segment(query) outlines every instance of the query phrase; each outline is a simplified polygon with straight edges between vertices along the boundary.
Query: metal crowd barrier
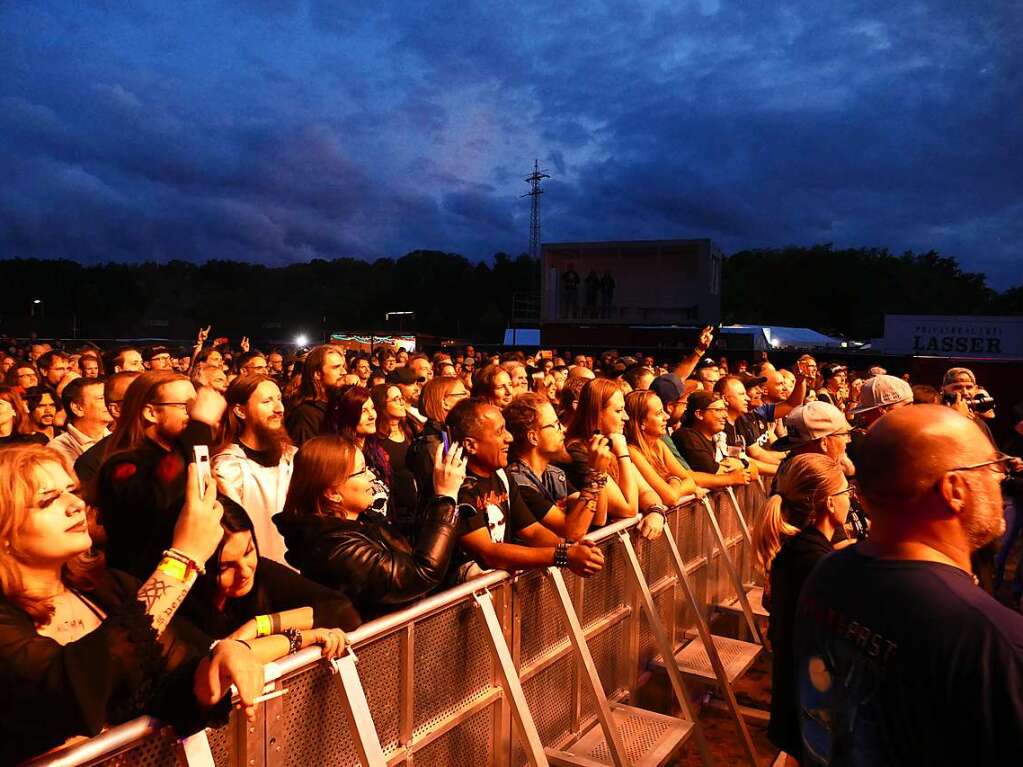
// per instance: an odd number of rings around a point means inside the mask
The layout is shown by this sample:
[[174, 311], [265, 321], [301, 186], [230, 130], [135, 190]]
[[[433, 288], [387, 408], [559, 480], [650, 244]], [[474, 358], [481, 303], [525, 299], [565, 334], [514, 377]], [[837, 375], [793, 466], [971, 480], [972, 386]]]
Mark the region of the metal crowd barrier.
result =
[[[489, 765], [503, 767], [546, 763], [542, 747], [562, 748], [576, 739], [598, 718], [597, 706], [572, 647], [552, 578], [544, 569], [514, 575], [498, 570], [423, 600], [407, 609], [375, 620], [350, 633], [352, 651], [337, 663], [324, 663], [315, 647], [267, 665], [267, 690], [280, 693], [259, 705], [255, 723], [234, 713], [226, 726], [180, 740], [153, 718], [145, 717], [112, 728], [84, 743], [38, 760], [32, 765], [103, 765], [107, 767], [200, 767], [303, 767], [307, 765], [416, 765]], [[638, 520], [629, 518], [589, 534], [605, 553], [605, 568], [588, 580], [564, 570], [564, 579], [608, 701], [638, 700], [658, 651], [655, 634], [643, 612], [619, 531], [629, 530], [661, 625], [675, 649], [693, 636], [694, 621], [680, 588], [666, 544], [642, 539], [632, 531]], [[674, 536], [705, 619], [710, 617], [712, 605], [736, 594], [699, 504], [691, 500], [668, 512], [665, 533]], [[730, 554], [747, 579], [755, 579], [751, 551], [735, 513], [738, 503], [752, 528], [765, 496], [756, 482], [733, 493], [717, 492], [710, 497]]]

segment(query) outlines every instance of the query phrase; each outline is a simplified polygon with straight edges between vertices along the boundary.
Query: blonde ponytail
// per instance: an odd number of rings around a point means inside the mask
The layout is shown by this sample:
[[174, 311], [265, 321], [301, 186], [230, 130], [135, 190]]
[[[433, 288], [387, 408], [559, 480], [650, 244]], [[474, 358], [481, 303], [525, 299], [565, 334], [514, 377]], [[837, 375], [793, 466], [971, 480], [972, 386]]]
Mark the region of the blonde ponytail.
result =
[[784, 518], [782, 508], [784, 502], [782, 496], [775, 494], [770, 497], [766, 503], [763, 511], [753, 531], [753, 537], [754, 549], [758, 560], [765, 572], [769, 572], [771, 563], [783, 543], [783, 539], [797, 534], [799, 529], [788, 523]]

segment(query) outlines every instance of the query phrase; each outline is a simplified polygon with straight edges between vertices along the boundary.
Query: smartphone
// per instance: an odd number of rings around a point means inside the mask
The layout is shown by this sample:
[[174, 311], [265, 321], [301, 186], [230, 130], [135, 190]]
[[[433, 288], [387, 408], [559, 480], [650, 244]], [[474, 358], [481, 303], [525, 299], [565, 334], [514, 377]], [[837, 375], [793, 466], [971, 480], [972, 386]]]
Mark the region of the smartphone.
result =
[[442, 429], [441, 434], [443, 447], [442, 452], [442, 457], [446, 457], [451, 446], [451, 439], [449, 431], [447, 427]]
[[213, 480], [211, 469], [209, 449], [207, 445], [198, 445], [193, 448], [193, 455], [197, 470], [197, 486], [200, 496], [204, 496], [208, 487]]

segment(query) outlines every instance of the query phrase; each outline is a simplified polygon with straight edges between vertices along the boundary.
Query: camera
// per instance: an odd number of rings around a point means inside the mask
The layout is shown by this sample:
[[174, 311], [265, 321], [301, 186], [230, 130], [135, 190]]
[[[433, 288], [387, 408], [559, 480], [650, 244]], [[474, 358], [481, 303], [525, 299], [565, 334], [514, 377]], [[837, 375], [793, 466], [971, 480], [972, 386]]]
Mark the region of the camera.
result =
[[[970, 409], [975, 412], [982, 413], [992, 410], [995, 406], [995, 399], [986, 393], [979, 393], [971, 397], [963, 395], [962, 399]], [[942, 401], [945, 405], [954, 406], [956, 402], [956, 392], [947, 392], [942, 394]]]

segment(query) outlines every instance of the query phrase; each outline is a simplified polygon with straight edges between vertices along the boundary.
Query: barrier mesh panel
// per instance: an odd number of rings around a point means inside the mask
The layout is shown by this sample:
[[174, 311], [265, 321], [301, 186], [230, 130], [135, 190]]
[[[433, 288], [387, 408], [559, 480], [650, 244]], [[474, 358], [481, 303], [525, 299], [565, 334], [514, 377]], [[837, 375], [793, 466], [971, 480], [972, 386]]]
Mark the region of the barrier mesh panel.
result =
[[[546, 745], [557, 743], [571, 731], [572, 723], [574, 672], [576, 662], [574, 654], [562, 658], [547, 667], [523, 684], [524, 694], [542, 743]], [[518, 744], [517, 739], [513, 738], [515, 745], [511, 764], [516, 765], [523, 764], [525, 760], [522, 749]]]
[[[624, 681], [629, 670], [625, 661], [626, 657], [624, 622], [619, 622], [589, 639], [588, 646], [606, 695], [608, 699], [625, 689]], [[589, 689], [588, 683], [584, 680], [582, 684], [582, 698], [581, 719], [583, 720], [596, 715], [595, 700]]]
[[485, 633], [486, 629], [479, 611], [473, 603], [461, 602], [416, 624], [414, 637], [415, 655], [413, 700], [414, 710], [414, 739], [432, 730], [443, 720], [460, 711], [489, 692], [493, 687], [493, 661]]
[[495, 703], [481, 710], [421, 749], [417, 749], [414, 755], [414, 764], [418, 767], [450, 767], [454, 765], [488, 765], [494, 762], [493, 736], [495, 711], [498, 704]]
[[615, 537], [600, 544], [606, 560], [603, 569], [590, 578], [584, 580], [584, 590], [582, 600], [581, 623], [585, 627], [613, 612], [625, 604], [626, 591], [625, 586], [626, 570], [629, 566], [621, 543]]
[[[340, 700], [342, 693], [340, 681], [327, 665], [322, 663], [285, 679], [284, 686], [289, 688], [289, 693], [282, 697], [283, 707], [280, 734], [281, 741], [280, 764], [290, 767], [306, 767], [310, 765], [359, 765], [359, 761], [351, 737], [350, 725]], [[361, 676], [377, 676], [364, 667]]]
[[398, 747], [400, 734], [400, 705], [401, 699], [399, 662], [401, 657], [400, 634], [394, 633], [359, 648], [357, 654], [360, 677], [384, 754], [389, 755]]
[[[657, 646], [655, 637], [646, 614], [642, 611], [639, 635], [639, 667], [644, 669], [650, 660], [657, 656], [660, 652]], [[662, 625], [668, 633], [669, 638], [671, 623], [670, 618], [673, 605], [674, 587], [669, 587], [653, 597], [655, 610], [658, 615]]]
[[178, 767], [178, 754], [177, 739], [166, 729], [161, 733], [146, 739], [136, 746], [103, 763], [112, 767]]
[[676, 540], [679, 550], [684, 562], [688, 564], [703, 555], [703, 544], [701, 516], [704, 512], [701, 506], [696, 504], [692, 504], [679, 510], [678, 534]]
[[208, 740], [215, 763], [219, 767], [229, 767], [231, 758], [231, 752], [233, 744], [234, 725], [236, 721], [236, 715], [232, 713], [231, 721], [225, 726], [208, 732]]
[[521, 634], [520, 641], [520, 666], [526, 666], [560, 642], [567, 647], [567, 634], [553, 585], [550, 579], [541, 571], [518, 577], [515, 586], [515, 606], [520, 617]]

